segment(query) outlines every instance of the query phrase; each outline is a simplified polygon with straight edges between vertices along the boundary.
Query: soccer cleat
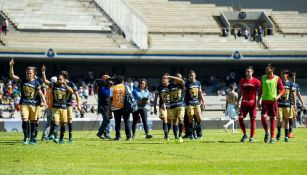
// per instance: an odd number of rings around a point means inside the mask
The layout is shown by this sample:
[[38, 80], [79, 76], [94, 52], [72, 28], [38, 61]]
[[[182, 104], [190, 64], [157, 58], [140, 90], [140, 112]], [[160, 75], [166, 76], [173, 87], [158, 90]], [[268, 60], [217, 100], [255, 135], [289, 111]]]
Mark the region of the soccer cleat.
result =
[[104, 140], [105, 138], [106, 140], [105, 136], [97, 134], [96, 135], [97, 137]]
[[54, 137], [53, 136], [49, 136], [48, 139], [49, 140], [54, 140]]
[[45, 141], [49, 139], [45, 136], [41, 138], [41, 141]]
[[60, 144], [65, 144], [65, 141], [64, 140], [60, 140], [59, 143]]
[[59, 143], [59, 140], [58, 139], [54, 139], [53, 142], [57, 144]]
[[27, 145], [28, 143], [28, 139], [24, 139], [23, 141], [23, 145]]
[[183, 143], [183, 141], [182, 137], [179, 137], [179, 143]]
[[249, 138], [249, 143], [253, 143], [254, 141], [254, 139], [253, 138]]
[[35, 139], [34, 139], [32, 140], [31, 140], [29, 144], [31, 145], [35, 145], [36, 143]]
[[269, 143], [272, 144], [274, 144], [274, 140], [275, 139], [271, 138]]
[[116, 137], [115, 139], [114, 137], [114, 141], [120, 141], [122, 139], [120, 137]]
[[146, 137], [146, 139], [151, 139], [153, 136], [149, 134], [147, 134]]
[[131, 141], [133, 139], [131, 138], [127, 138], [126, 141]]
[[288, 138], [294, 138], [294, 137], [293, 133], [289, 133], [288, 136]]
[[190, 140], [194, 140], [194, 136], [192, 134], [190, 137]]
[[240, 141], [240, 142], [244, 143], [247, 138], [248, 138], [247, 134], [244, 134]]
[[269, 140], [269, 135], [270, 134], [266, 133], [264, 138], [264, 142], [267, 143]]
[[281, 137], [281, 134], [279, 133], [277, 133], [276, 138], [277, 141], [279, 141]]
[[287, 142], [289, 141], [289, 138], [287, 137], [286, 136], [284, 141]]
[[69, 143], [73, 143], [74, 142], [73, 138], [69, 138]]

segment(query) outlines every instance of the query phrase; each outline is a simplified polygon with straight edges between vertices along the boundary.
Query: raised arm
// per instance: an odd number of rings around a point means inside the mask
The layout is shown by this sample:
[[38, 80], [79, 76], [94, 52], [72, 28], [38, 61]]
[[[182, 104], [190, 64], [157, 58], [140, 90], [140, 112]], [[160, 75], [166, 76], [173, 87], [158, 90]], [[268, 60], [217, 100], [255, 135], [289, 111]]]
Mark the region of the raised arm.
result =
[[47, 81], [46, 74], [46, 69], [45, 65], [43, 65], [41, 71], [42, 69], [42, 77], [43, 81], [46, 85], [50, 85], [51, 83], [48, 79]]
[[10, 79], [17, 81], [21, 80], [20, 79], [19, 77], [14, 74], [14, 65], [15, 63], [13, 57], [9, 63], [9, 73]]
[[184, 80], [181, 78], [173, 76], [168, 76], [169, 79], [172, 79], [178, 81], [178, 83], [182, 86], [184, 86]]
[[39, 89], [38, 92], [39, 95], [41, 100], [41, 104], [39, 105], [44, 106], [47, 104], [46, 101], [45, 97], [41, 89]]

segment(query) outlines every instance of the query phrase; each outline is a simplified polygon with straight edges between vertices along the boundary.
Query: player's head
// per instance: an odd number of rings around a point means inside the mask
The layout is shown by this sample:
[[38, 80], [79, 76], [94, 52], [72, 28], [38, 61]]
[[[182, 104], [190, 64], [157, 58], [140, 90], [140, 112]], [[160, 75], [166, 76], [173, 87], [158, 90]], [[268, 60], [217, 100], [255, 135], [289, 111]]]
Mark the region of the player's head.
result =
[[139, 82], [139, 87], [138, 85], [139, 89], [144, 90], [144, 89], [148, 89], [148, 83], [146, 79], [141, 79]]
[[121, 84], [124, 83], [124, 77], [122, 75], [118, 75], [120, 76], [117, 76], [117, 84]]
[[31, 80], [34, 79], [37, 74], [37, 68], [35, 67], [27, 67], [26, 70], [26, 78], [27, 80]]
[[167, 86], [169, 83], [169, 79], [168, 78], [169, 74], [168, 73], [164, 73], [162, 76], [162, 80], [161, 81], [163, 86]]
[[62, 76], [63, 75], [66, 80], [69, 80], [70, 76], [68, 72], [66, 71], [61, 71]]
[[[182, 77], [181, 73], [177, 73], [176, 72], [175, 77], [183, 79], [182, 78]], [[175, 80], [174, 83], [177, 84], [179, 83]]]
[[194, 70], [190, 70], [189, 73], [189, 81], [195, 81], [196, 77], [196, 74]]
[[289, 75], [289, 77], [290, 81], [295, 82], [296, 80], [296, 72], [291, 72]]
[[110, 73], [106, 72], [102, 75], [101, 79], [104, 80], [106, 80], [110, 78], [109, 74]]
[[288, 80], [289, 78], [289, 74], [290, 74], [289, 70], [285, 69], [281, 72], [281, 76], [283, 80]]
[[230, 84], [229, 87], [229, 89], [230, 91], [234, 91], [235, 89], [235, 88], [234, 84]]
[[251, 78], [252, 77], [254, 72], [254, 68], [251, 66], [250, 66], [246, 68], [245, 73], [247, 78]]
[[275, 67], [271, 64], [267, 64], [266, 67], [265, 71], [266, 75], [270, 75], [271, 74], [275, 71]]
[[65, 83], [66, 80], [64, 75], [60, 72], [57, 76], [57, 83], [61, 85]]

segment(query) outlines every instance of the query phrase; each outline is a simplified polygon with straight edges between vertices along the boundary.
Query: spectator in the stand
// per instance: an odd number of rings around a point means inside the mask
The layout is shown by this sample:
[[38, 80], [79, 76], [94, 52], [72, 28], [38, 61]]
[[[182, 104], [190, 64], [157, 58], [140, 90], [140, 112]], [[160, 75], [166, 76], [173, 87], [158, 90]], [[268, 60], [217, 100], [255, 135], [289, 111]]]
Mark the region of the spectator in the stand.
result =
[[222, 33], [223, 31], [223, 36], [226, 37], [228, 36], [228, 30], [225, 28], [224, 27]]
[[234, 38], [237, 39], [237, 34], [238, 32], [236, 28], [234, 28], [234, 32], [233, 35], [234, 33]]
[[244, 36], [246, 40], [249, 38], [249, 31], [246, 29], [244, 29]]
[[258, 35], [258, 30], [259, 29], [255, 28], [253, 34], [253, 40], [257, 42], [258, 42], [258, 37], [257, 39]]
[[82, 88], [83, 86], [83, 96], [85, 100], [87, 100], [89, 95], [89, 88], [84, 82]]
[[2, 23], [1, 29], [2, 27], [2, 32], [6, 35], [7, 34], [7, 30], [8, 22], [6, 18]]
[[258, 33], [258, 42], [262, 42], [263, 32], [263, 30], [261, 26], [259, 26]]
[[88, 81], [92, 83], [93, 82], [95, 77], [94, 73], [92, 69], [91, 68], [88, 72]]

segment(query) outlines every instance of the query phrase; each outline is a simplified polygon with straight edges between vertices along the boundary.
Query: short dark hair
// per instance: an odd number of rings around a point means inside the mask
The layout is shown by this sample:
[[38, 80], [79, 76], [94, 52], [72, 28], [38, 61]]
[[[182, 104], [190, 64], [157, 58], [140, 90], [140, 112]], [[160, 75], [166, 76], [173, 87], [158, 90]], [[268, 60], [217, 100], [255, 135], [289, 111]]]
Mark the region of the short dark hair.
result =
[[193, 70], [191, 70], [190, 69], [189, 74], [194, 73], [195, 74], [197, 73]]
[[275, 67], [270, 63], [266, 65], [266, 69], [268, 67], [274, 71], [275, 69]]
[[229, 84], [229, 88], [230, 90], [234, 90], [235, 88], [234, 84]]
[[165, 76], [169, 76], [169, 73], [164, 73], [162, 76], [162, 77]]
[[69, 79], [70, 77], [69, 73], [66, 71], [61, 71], [61, 73], [64, 77], [65, 79]]
[[254, 70], [253, 66], [249, 66], [245, 69], [247, 70], [250, 69], [254, 71]]
[[120, 76], [117, 76], [116, 80], [117, 78], [117, 82], [118, 84], [124, 82], [124, 77], [122, 75], [118, 75]]
[[284, 74], [290, 75], [290, 71], [286, 69], [283, 69], [281, 73]]
[[290, 76], [291, 78], [296, 76], [296, 72], [292, 72], [289, 74], [289, 78]]

